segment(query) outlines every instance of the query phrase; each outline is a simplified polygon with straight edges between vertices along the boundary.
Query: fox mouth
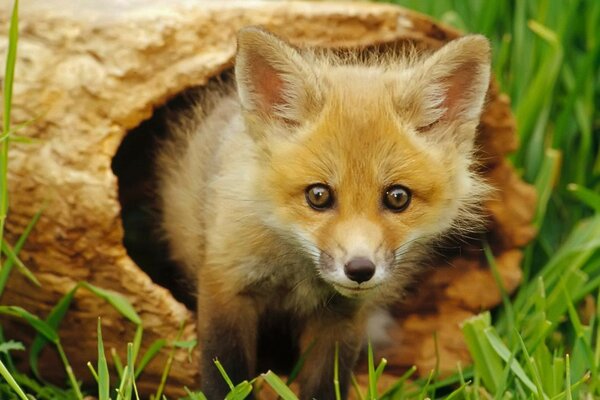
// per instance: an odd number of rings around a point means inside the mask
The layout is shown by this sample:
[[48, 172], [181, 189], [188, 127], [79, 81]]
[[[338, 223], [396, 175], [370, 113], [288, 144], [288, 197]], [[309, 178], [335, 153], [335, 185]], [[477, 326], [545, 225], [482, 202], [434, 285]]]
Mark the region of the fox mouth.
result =
[[336, 291], [343, 295], [347, 297], [356, 297], [364, 295], [368, 293], [372, 293], [378, 286], [378, 285], [366, 287], [356, 286], [352, 287], [338, 284], [331, 282], [332, 285]]
[[333, 257], [326, 253], [322, 253], [319, 262], [320, 276], [327, 285], [343, 296], [352, 298], [365, 297], [375, 292], [383, 283], [382, 281], [374, 276], [370, 279], [361, 282], [353, 281], [342, 272], [344, 268], [336, 263]]
[[375, 287], [362, 287], [358, 286], [354, 287], [350, 287], [338, 284], [332, 284], [336, 287], [342, 288], [346, 290], [357, 291], [357, 292], [364, 291], [372, 290]]

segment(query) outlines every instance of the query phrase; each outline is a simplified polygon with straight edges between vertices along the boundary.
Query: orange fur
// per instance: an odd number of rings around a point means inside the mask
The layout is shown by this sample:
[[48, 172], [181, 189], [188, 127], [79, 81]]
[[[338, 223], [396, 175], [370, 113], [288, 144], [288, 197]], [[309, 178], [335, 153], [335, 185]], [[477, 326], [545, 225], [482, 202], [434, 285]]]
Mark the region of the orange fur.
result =
[[[209, 342], [206, 357], [222, 357], [229, 351], [239, 355], [248, 366], [240, 376], [253, 372], [258, 319], [273, 309], [293, 314], [307, 337], [320, 336], [319, 356], [310, 363], [323, 364], [336, 340], [347, 343], [342, 354], [349, 370], [355, 357], [365, 315], [371, 306], [395, 300], [410, 281], [415, 266], [432, 241], [454, 230], [471, 229], [479, 219], [477, 209], [488, 188], [473, 171], [472, 154], [477, 125], [489, 80], [489, 44], [481, 36], [462, 37], [430, 55], [379, 58], [341, 57], [325, 52], [300, 51], [262, 30], [251, 28], [240, 31], [236, 70], [237, 92], [228, 87], [208, 95], [191, 116], [172, 122], [173, 135], [159, 158], [162, 223], [174, 259], [180, 263], [192, 279], [198, 279], [200, 339]], [[312, 184], [327, 184], [335, 198], [331, 208], [318, 212], [307, 204], [305, 191]], [[410, 189], [413, 198], [405, 211], [393, 212], [383, 206], [383, 195], [394, 184]], [[327, 371], [314, 367], [304, 378], [303, 398], [328, 393]], [[374, 275], [365, 282], [356, 282], [345, 271], [345, 265], [357, 257], [373, 261]], [[229, 329], [231, 336], [219, 345], [214, 330], [221, 335]], [[211, 387], [211, 394], [219, 396], [223, 389]]]

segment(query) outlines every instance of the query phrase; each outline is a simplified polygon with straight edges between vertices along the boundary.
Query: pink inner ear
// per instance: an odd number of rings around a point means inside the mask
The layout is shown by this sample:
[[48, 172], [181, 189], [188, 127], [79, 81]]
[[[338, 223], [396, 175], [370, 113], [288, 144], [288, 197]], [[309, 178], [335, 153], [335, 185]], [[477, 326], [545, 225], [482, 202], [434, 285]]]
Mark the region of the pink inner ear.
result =
[[447, 110], [443, 118], [446, 119], [451, 119], [462, 116], [467, 110], [475, 99], [476, 94], [473, 87], [476, 83], [477, 78], [477, 63], [473, 62], [469, 62], [460, 65], [447, 79], [447, 89], [445, 98], [442, 104]]
[[283, 94], [283, 89], [284, 83], [280, 75], [281, 73], [268, 64], [264, 58], [260, 57], [255, 57], [250, 60], [251, 70], [250, 78], [252, 83], [253, 91], [256, 98], [258, 108], [261, 112], [272, 113], [274, 106], [284, 103]]

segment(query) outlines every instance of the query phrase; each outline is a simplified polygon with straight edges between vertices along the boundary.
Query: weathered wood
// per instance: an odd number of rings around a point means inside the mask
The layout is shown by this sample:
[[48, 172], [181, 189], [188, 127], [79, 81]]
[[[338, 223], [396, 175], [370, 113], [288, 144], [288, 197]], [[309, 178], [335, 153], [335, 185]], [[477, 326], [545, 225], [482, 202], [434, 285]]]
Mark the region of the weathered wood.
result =
[[[141, 315], [145, 330], [145, 347], [158, 338], [174, 339], [181, 323], [184, 327], [183, 339], [194, 338], [194, 316], [165, 289], [157, 285], [131, 260], [124, 248], [117, 180], [111, 169], [112, 159], [127, 133], [152, 115], [153, 110], [184, 90], [202, 84], [230, 66], [235, 49], [235, 33], [241, 26], [260, 24], [298, 44], [325, 46], [358, 46], [414, 40], [426, 47], [436, 47], [460, 34], [421, 15], [394, 6], [359, 3], [348, 3], [166, 1], [105, 1], [95, 4], [88, 2], [30, 0], [22, 4], [19, 51], [14, 92], [14, 124], [37, 117], [37, 121], [19, 133], [38, 140], [32, 144], [12, 144], [10, 159], [10, 207], [8, 238], [13, 242], [36, 211], [45, 209], [21, 256], [43, 285], [39, 290], [15, 274], [1, 302], [21, 306], [44, 317], [58, 299], [81, 280], [125, 294]], [[381, 353], [389, 358], [391, 373], [414, 363], [426, 374], [435, 363], [432, 331], [437, 330], [443, 371], [469, 359], [458, 326], [462, 319], [499, 303], [501, 299], [481, 253], [466, 247], [463, 256], [453, 259], [453, 267], [436, 269], [421, 280], [415, 296], [395, 311], [400, 329], [393, 330], [394, 345]], [[535, 197], [532, 188], [521, 181], [503, 156], [516, 148], [515, 126], [507, 97], [492, 84], [481, 126], [480, 140], [482, 171], [498, 189], [498, 197], [487, 205], [491, 215], [490, 234], [504, 283], [509, 292], [515, 289], [520, 280], [520, 247], [535, 235], [530, 225]], [[91, 383], [92, 379], [84, 364], [96, 358], [96, 318], [102, 316], [105, 346], [124, 355], [126, 342], [133, 337], [133, 327], [108, 305], [86, 292], [81, 290], [61, 327], [62, 342], [79, 378]], [[178, 351], [169, 380], [168, 394], [180, 394], [184, 385], [193, 386], [198, 373], [194, 356], [190, 363], [184, 350]], [[157, 385], [166, 357], [164, 351], [140, 378], [138, 386], [146, 394]], [[41, 367], [44, 377], [58, 379], [62, 374], [51, 351], [45, 351]], [[31, 338], [31, 331], [16, 322], [8, 324], [8, 337]], [[0, 32], [7, 32], [8, 1], [0, 6]], [[5, 47], [7, 37], [3, 36], [0, 45]]]

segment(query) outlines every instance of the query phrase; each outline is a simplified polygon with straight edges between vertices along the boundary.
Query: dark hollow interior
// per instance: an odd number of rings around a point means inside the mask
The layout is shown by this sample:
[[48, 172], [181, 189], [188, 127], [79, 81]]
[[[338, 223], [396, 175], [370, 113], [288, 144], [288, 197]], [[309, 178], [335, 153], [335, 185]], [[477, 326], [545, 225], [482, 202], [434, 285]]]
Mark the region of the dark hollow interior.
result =
[[195, 310], [194, 290], [183, 278], [174, 262], [169, 259], [167, 244], [162, 240], [158, 223], [159, 211], [156, 201], [156, 173], [155, 158], [158, 147], [167, 134], [166, 119], [168, 113], [183, 110], [190, 106], [190, 99], [194, 92], [202, 89], [192, 88], [182, 93], [155, 110], [151, 118], [142, 122], [139, 126], [128, 132], [112, 161], [112, 169], [118, 180], [118, 194], [121, 207], [121, 215], [124, 232], [124, 246], [132, 259], [155, 283], [170, 290], [174, 297], [190, 309]]

